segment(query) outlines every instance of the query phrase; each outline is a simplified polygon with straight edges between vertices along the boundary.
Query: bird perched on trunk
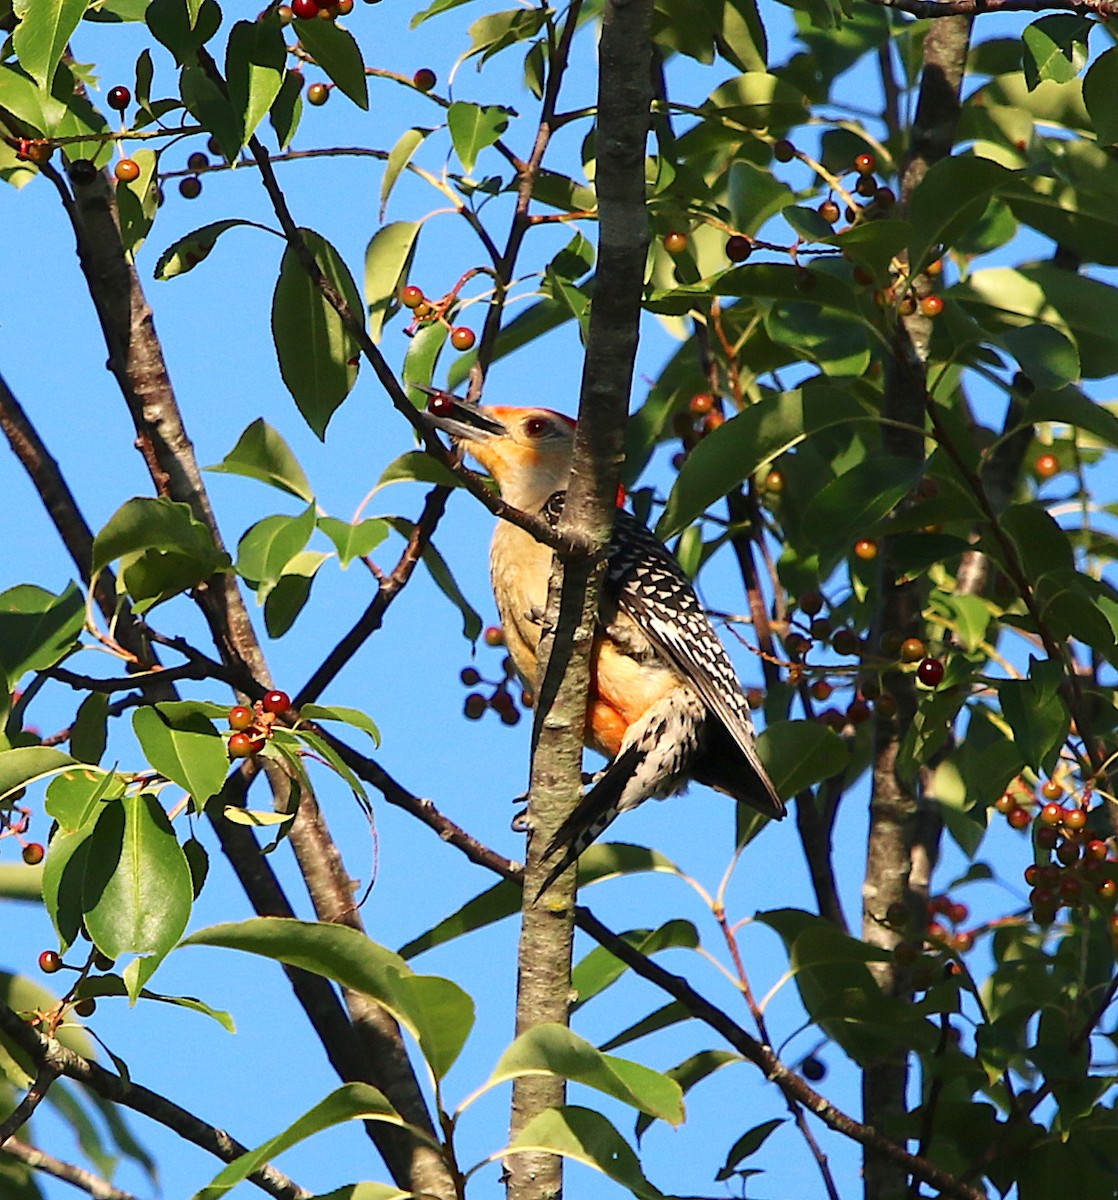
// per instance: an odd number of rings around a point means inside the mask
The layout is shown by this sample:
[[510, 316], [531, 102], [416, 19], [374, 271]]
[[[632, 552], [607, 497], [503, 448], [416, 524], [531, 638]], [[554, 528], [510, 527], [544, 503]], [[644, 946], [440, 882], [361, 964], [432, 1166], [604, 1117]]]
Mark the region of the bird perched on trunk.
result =
[[[561, 855], [540, 890], [541, 894], [621, 814], [650, 798], [666, 798], [694, 780], [720, 790], [778, 820], [786, 810], [759, 758], [746, 698], [733, 666], [681, 566], [667, 548], [639, 521], [619, 508], [607, 552], [597, 628], [592, 646], [585, 743], [612, 761], [592, 779], [590, 789], [544, 851], [543, 859]], [[426, 414], [431, 424], [450, 435], [492, 475], [506, 503], [558, 524], [573, 456], [575, 422], [545, 408], [479, 407], [444, 393], [433, 393]], [[492, 584], [509, 653], [528, 687], [538, 694], [537, 648], [542, 634], [553, 551], [514, 524], [502, 521], [494, 534], [490, 556]]]

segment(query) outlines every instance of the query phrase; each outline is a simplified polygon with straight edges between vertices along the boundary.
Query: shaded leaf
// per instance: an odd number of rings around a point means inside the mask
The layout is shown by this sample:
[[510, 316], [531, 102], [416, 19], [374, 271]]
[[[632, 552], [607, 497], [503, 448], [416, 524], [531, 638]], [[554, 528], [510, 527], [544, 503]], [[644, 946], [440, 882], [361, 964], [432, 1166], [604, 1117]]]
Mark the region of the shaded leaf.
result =
[[786, 797], [793, 796], [805, 788], [841, 773], [848, 767], [850, 760], [846, 745], [832, 730], [813, 721], [790, 720], [770, 722], [757, 738], [757, 750], [779, 794]]
[[345, 568], [356, 558], [368, 555], [385, 540], [389, 531], [388, 525], [382, 520], [373, 518], [364, 520], [354, 524], [330, 517], [319, 517], [317, 526], [333, 543], [338, 553], [340, 565]]
[[[415, 249], [420, 227], [418, 222], [401, 221], [390, 223], [379, 228], [369, 243], [365, 254], [364, 294], [369, 314], [369, 331], [374, 341], [379, 341], [385, 322], [399, 308], [398, 293], [406, 277]], [[407, 378], [415, 380], [417, 376], [407, 373]]]
[[318, 21], [308, 20], [299, 23], [299, 38], [303, 47], [343, 93], [364, 110], [368, 110], [368, 94], [365, 66], [360, 49], [352, 34], [335, 21]]
[[240, 219], [226, 219], [206, 225], [177, 240], [162, 253], [157, 261], [153, 274], [157, 280], [167, 280], [188, 272], [207, 258], [221, 235], [229, 229], [240, 226], [267, 229], [257, 223]]

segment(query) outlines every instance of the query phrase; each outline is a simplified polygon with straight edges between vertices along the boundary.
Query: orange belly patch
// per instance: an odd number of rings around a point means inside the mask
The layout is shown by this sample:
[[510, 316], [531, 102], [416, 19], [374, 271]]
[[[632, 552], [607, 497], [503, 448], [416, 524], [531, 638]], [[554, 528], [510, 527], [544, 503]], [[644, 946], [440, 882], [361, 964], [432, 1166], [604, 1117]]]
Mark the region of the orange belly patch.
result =
[[652, 669], [619, 652], [608, 642], [600, 641], [595, 645], [591, 665], [591, 688], [587, 711], [586, 743], [610, 757], [615, 757], [630, 726], [644, 715], [650, 707], [679, 685], [679, 679], [668, 669]]

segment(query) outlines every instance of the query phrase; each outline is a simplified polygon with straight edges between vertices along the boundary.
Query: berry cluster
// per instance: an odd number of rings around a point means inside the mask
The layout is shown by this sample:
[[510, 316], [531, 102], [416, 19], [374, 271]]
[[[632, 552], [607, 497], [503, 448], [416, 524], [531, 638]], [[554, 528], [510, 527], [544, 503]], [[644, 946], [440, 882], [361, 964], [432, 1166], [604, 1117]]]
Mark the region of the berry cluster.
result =
[[277, 14], [282, 24], [288, 24], [294, 20], [324, 19], [332, 21], [353, 11], [354, 0], [312, 0], [291, 0], [290, 5], [280, 5], [277, 10]]
[[[501, 664], [502, 676], [498, 682], [486, 680], [476, 668], [469, 665], [460, 671], [460, 680], [465, 687], [475, 688], [481, 683], [493, 689], [488, 696], [478, 691], [470, 691], [464, 702], [464, 716], [470, 720], [479, 720], [488, 708], [496, 712], [504, 724], [515, 727], [522, 717], [510, 686], [516, 676], [516, 670], [511, 657], [505, 656]], [[504, 646], [504, 632], [497, 626], [489, 626], [483, 634], [486, 644], [494, 648]], [[521, 703], [526, 710], [534, 706], [534, 696], [526, 689], [521, 692]]]
[[1113, 913], [1118, 896], [1118, 862], [1112, 857], [1110, 842], [1091, 828], [1092, 811], [1086, 803], [1061, 803], [1068, 798], [1059, 782], [1049, 779], [1041, 786], [1039, 799], [1018, 780], [1019, 786], [1007, 792], [994, 804], [1013, 828], [1023, 831], [1031, 828], [1037, 861], [1025, 869], [1024, 878], [1030, 888], [1029, 899], [1034, 919], [1043, 926], [1052, 923], [1061, 907], [1088, 909], [1092, 904], [1108, 915], [1111, 933], [1118, 946], [1118, 916]]
[[420, 325], [438, 321], [450, 329], [450, 341], [452, 346], [461, 353], [472, 349], [476, 341], [476, 334], [466, 326], [451, 326], [445, 315], [456, 298], [454, 292], [438, 301], [430, 301], [419, 286], [407, 285], [400, 290], [399, 297], [401, 305], [413, 312], [413, 321], [406, 332], [412, 336]]
[[699, 393], [691, 397], [686, 410], [677, 413], [673, 419], [673, 430], [682, 442], [682, 450], [673, 457], [672, 463], [676, 470], [681, 469], [688, 455], [702, 439], [725, 423], [725, 417], [720, 402], [710, 393]]
[[228, 721], [233, 732], [228, 740], [228, 752], [231, 759], [249, 758], [263, 750], [277, 718], [291, 709], [291, 700], [287, 693], [279, 690], [269, 691], [253, 708], [238, 705], [229, 710]]

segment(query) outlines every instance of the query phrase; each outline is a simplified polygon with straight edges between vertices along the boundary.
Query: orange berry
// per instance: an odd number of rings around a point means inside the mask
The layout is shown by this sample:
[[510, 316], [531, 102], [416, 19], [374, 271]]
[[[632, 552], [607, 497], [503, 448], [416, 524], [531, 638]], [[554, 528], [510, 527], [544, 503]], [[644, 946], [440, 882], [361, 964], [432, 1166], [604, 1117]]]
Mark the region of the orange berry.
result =
[[869, 539], [860, 539], [855, 542], [853, 550], [856, 557], [864, 561], [871, 561], [877, 557], [878, 551], [878, 546], [875, 540]]
[[123, 158], [118, 161], [114, 169], [115, 178], [122, 183], [129, 183], [134, 181], [140, 176], [140, 167], [135, 161], [129, 158]]

